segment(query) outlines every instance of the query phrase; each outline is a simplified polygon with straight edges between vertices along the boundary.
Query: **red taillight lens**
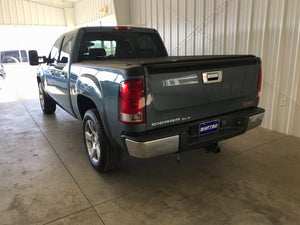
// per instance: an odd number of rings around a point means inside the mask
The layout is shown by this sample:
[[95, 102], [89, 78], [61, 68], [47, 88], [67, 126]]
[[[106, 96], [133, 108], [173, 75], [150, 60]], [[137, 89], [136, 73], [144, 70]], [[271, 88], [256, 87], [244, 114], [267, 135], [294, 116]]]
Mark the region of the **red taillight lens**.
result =
[[135, 79], [131, 80], [127, 80], [120, 83], [119, 90], [119, 120], [124, 123], [129, 124], [138, 124], [145, 123], [145, 89], [144, 80], [142, 79]]
[[262, 69], [260, 66], [259, 74], [259, 78], [257, 92], [257, 100], [259, 100], [260, 96], [261, 89], [262, 83]]
[[132, 30], [133, 28], [134, 27], [120, 26], [115, 26], [117, 27], [112, 27], [113, 30]]

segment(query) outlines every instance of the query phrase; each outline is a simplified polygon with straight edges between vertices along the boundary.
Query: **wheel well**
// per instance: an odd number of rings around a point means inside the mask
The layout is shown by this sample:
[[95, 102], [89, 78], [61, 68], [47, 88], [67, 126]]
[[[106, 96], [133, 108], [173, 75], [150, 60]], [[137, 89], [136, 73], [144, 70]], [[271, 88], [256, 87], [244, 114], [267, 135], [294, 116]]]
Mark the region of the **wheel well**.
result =
[[87, 111], [91, 109], [96, 108], [96, 106], [94, 102], [90, 99], [87, 97], [80, 95], [79, 95], [77, 99], [78, 108], [80, 113], [81, 118], [83, 119], [84, 115], [86, 112]]

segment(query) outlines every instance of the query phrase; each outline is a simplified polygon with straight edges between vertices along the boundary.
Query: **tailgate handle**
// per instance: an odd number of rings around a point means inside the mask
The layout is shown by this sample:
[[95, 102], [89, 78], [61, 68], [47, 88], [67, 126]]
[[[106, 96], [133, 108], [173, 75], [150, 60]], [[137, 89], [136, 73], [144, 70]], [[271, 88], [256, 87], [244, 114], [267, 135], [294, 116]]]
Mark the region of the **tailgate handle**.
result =
[[222, 81], [222, 71], [209, 71], [211, 72], [206, 72], [202, 73], [203, 83], [206, 84], [217, 83]]

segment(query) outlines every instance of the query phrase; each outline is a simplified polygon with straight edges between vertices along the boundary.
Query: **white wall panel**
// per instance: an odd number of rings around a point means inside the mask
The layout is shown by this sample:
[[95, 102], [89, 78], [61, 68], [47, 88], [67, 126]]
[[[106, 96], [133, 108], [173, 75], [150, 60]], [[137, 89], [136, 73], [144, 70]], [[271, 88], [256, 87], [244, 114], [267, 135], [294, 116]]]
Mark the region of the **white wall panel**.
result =
[[186, 30], [186, 7], [185, 0], [178, 0], [178, 34], [179, 32], [178, 39], [178, 47], [179, 55], [186, 55], [186, 46], [187, 42], [186, 35], [187, 35]]
[[18, 16], [16, 4], [16, 1], [9, 1], [9, 6], [10, 10], [11, 20], [12, 24], [14, 24], [18, 23]]
[[31, 7], [29, 6], [32, 5], [28, 2], [27, 1], [23, 2], [24, 9], [25, 23], [26, 24], [33, 24], [32, 19]]
[[224, 54], [225, 44], [225, 35], [224, 37], [225, 30], [226, 12], [225, 8], [226, 4], [226, 1], [222, 0], [216, 0], [215, 7], [215, 17], [214, 36], [214, 40], [213, 44], [214, 46], [214, 50], [213, 54], [217, 54], [216, 55], [220, 54]]
[[251, 12], [252, 16], [251, 23], [252, 25], [250, 34], [249, 47], [248, 52], [250, 52], [256, 55], [262, 56], [263, 55], [264, 41], [266, 26], [267, 18], [267, 14], [268, 2], [266, 1], [257, 0], [253, 0], [253, 7], [251, 8]]
[[7, 0], [2, 0], [2, 6], [3, 20], [3, 24], [10, 24], [12, 23], [11, 20], [10, 8], [9, 1]]
[[194, 40], [195, 40], [194, 36], [195, 20], [194, 21], [195, 15], [195, 1], [193, 0], [192, 1], [188, 1], [186, 5], [186, 21], [188, 21], [186, 24], [186, 55], [194, 55]]
[[[113, 2], [115, 11], [115, 15], [110, 16], [113, 17], [117, 18], [116, 19], [116, 24], [121, 25], [126, 25], [130, 24], [130, 4], [131, 4], [129, 0], [114, 0]], [[150, 16], [150, 13], [149, 14]]]
[[[132, 10], [132, 15], [136, 16], [135, 17], [134, 19], [138, 21], [142, 21], [140, 22], [143, 23], [141, 17], [141, 11], [143, 7], [141, 4], [141, 1], [139, 0], [135, 0], [130, 3], [133, 4], [135, 6], [135, 5], [138, 7], [131, 7], [131, 8], [133, 11]], [[134, 11], [136, 10], [137, 10], [139, 11]]]
[[238, 18], [237, 39], [237, 48], [236, 53], [238, 54], [242, 54], [248, 51], [249, 47], [250, 30], [251, 30], [252, 25], [251, 21], [252, 11], [252, 0], [248, 0], [246, 1], [240, 1], [239, 3]]
[[38, 8], [37, 7], [37, 3], [31, 3], [30, 6], [30, 10], [31, 14], [32, 22], [33, 25], [37, 25], [39, 21], [38, 14], [38, 10], [37, 12]]
[[276, 101], [278, 99], [279, 91], [279, 76], [285, 76], [284, 74], [280, 74], [280, 68], [281, 64], [280, 57], [282, 53], [282, 31], [284, 15], [284, 1], [269, 2], [268, 9], [268, 17], [265, 35], [264, 50], [263, 54], [264, 66], [264, 99], [261, 101], [268, 111], [267, 116], [263, 124], [271, 129], [277, 129], [274, 123], [278, 123], [281, 121], [275, 121], [276, 116], [275, 114], [281, 109]]
[[158, 20], [157, 14], [157, 10], [158, 12], [157, 7], [157, 1], [159, 0], [151, 0], [151, 7], [152, 19], [151, 17], [152, 21], [152, 25], [154, 28], [155, 26], [157, 30], [158, 29], [158, 25], [157, 18]]
[[[152, 0], [145, 0], [145, 18], [146, 20], [144, 24], [142, 25], [146, 25], [148, 27], [152, 27], [152, 13], [151, 4]], [[133, 9], [136, 7], [133, 7], [135, 6], [131, 7]], [[133, 14], [132, 12], [131, 15]]]
[[65, 21], [64, 12], [62, 8], [53, 7], [51, 6], [26, 0], [0, 0], [0, 25], [33, 25], [56, 26], [64, 26], [66, 25]]
[[164, 39], [166, 43], [166, 48], [169, 53], [171, 50], [171, 12], [170, 14], [171, 8], [171, 0], [165, 0], [164, 5]]
[[227, 15], [225, 23], [226, 23], [225, 36], [226, 36], [225, 49], [224, 53], [227, 54], [235, 54], [236, 52], [236, 47], [237, 39], [236, 41], [237, 36], [238, 20], [238, 14], [239, 10], [238, 6], [239, 4], [239, 0], [228, 0], [227, 3]]
[[[131, 21], [133, 25], [152, 27], [158, 29], [163, 38], [170, 55], [198, 55], [221, 54], [253, 54], [262, 58], [263, 77], [262, 94], [260, 105], [266, 109], [265, 119], [263, 123], [263, 127], [289, 134], [300, 136], [300, 0], [294, 0], [142, 0], [131, 0]], [[145, 16], [140, 14], [146, 8]]]
[[200, 55], [204, 54], [204, 48], [205, 30], [204, 31], [205, 23], [205, 15], [204, 10], [205, 4], [204, 6], [205, 0], [196, 0], [195, 3], [195, 7], [196, 11], [195, 16], [195, 47], [194, 45], [195, 51], [195, 55]]
[[140, 19], [142, 24], [146, 24], [146, 0], [140, 0], [141, 7], [140, 12], [141, 19]]
[[20, 1], [19, 3], [18, 1], [17, 8], [18, 22], [21, 24], [26, 24], [24, 9], [24, 5], [23, 1]]
[[158, 0], [157, 3], [157, 29], [162, 36], [163, 40], [164, 38], [165, 31], [164, 28], [164, 1], [160, 1]]
[[3, 11], [4, 7], [3, 9], [3, 4], [1, 0], [0, 3], [0, 24], [4, 24], [4, 18]]
[[[80, 25], [106, 17], [113, 15], [115, 15], [114, 2], [113, 0], [82, 0], [74, 4], [75, 15], [76, 19], [76, 25]], [[100, 11], [101, 7], [102, 8], [106, 6], [107, 12], [106, 14], [102, 14]], [[134, 12], [134, 16], [136, 16], [140, 21], [140, 17], [138, 17], [139, 12]], [[133, 2], [129, 4], [138, 4], [138, 2]], [[140, 5], [139, 3], [139, 7], [140, 9]]]
[[64, 12], [65, 20], [66, 25], [71, 28], [75, 28], [76, 27], [75, 20], [75, 16], [74, 9], [72, 8], [64, 8]]
[[171, 35], [170, 42], [171, 40], [170, 47], [171, 51], [168, 53], [171, 55], [178, 55], [179, 53], [178, 49], [179, 44], [178, 39], [179, 34], [178, 25], [179, 18], [178, 13], [178, 1], [176, 0], [172, 0], [171, 3], [171, 11], [170, 9], [171, 19], [170, 23], [171, 25]]
[[130, 2], [130, 8], [131, 12], [130, 10], [132, 20], [136, 21], [140, 21], [140, 17], [139, 19], [140, 13], [135, 10], [139, 10], [140, 5], [138, 5], [139, 1], [137, 0], [133, 0], [131, 1]]

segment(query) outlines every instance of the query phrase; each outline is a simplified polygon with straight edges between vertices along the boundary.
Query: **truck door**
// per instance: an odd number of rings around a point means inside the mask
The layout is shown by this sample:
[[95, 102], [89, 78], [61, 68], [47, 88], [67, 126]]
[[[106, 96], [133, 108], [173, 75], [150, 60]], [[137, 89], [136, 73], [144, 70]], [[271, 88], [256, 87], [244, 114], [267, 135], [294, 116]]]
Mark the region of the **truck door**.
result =
[[53, 69], [54, 70], [55, 86], [55, 94], [54, 98], [60, 105], [62, 107], [67, 111], [72, 114], [72, 108], [70, 102], [69, 81], [69, 74], [70, 56], [71, 52], [74, 39], [75, 39], [74, 34], [75, 33], [72, 33], [64, 36], [59, 55], [59, 59], [57, 63]]
[[44, 85], [47, 92], [52, 98], [56, 100], [55, 97], [56, 88], [55, 87], [55, 75], [57, 72], [56, 66], [57, 66], [59, 59], [59, 54], [63, 38], [64, 37], [59, 37], [61, 38], [57, 39], [52, 48], [48, 58], [49, 58], [49, 62], [48, 62], [46, 67], [44, 71], [45, 81]]

